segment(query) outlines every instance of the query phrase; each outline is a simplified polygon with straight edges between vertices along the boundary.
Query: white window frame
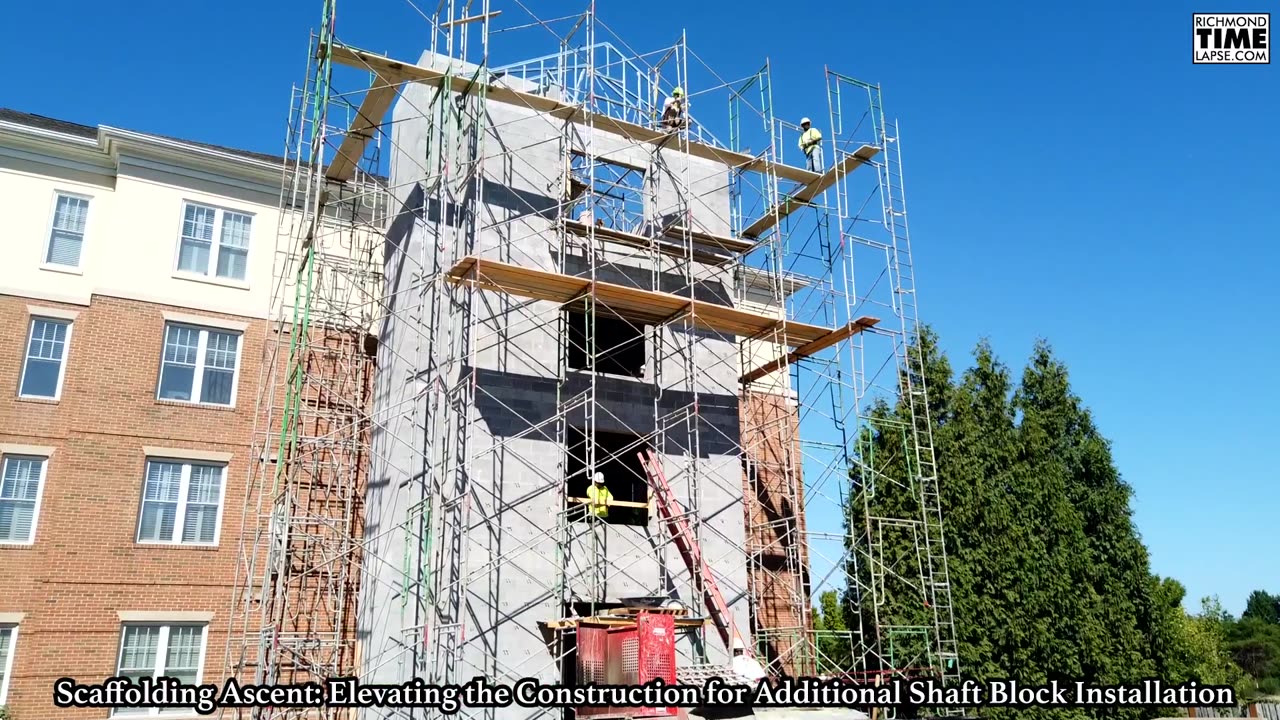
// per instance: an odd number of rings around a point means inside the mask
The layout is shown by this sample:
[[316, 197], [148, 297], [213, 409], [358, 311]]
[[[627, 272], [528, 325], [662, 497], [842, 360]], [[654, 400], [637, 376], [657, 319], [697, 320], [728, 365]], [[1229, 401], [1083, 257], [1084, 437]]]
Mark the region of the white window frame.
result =
[[[163, 327], [160, 358], [155, 395], [156, 399], [162, 402], [186, 404], [208, 407], [235, 409], [238, 396], [238, 385], [242, 367], [245, 331], [228, 328], [175, 320], [166, 320]], [[165, 361], [165, 347], [170, 327], [183, 327], [199, 332], [196, 353], [196, 362], [190, 400], [181, 400], [161, 397], [161, 390]], [[235, 366], [232, 378], [231, 396], [227, 404], [200, 401], [203, 388], [203, 381], [209, 332], [237, 335]]]
[[[228, 470], [228, 464], [224, 462], [152, 456], [148, 456], [144, 464], [142, 491], [140, 498], [135, 533], [136, 544], [182, 547], [218, 547], [220, 540], [221, 523], [224, 517]], [[146, 484], [150, 466], [152, 462], [163, 463], [180, 464], [182, 468], [180, 477], [173, 540], [159, 540], [141, 539], [141, 533], [144, 509], [147, 502], [145, 498]], [[189, 494], [192, 468], [194, 464], [220, 467], [221, 472], [218, 501], [213, 540], [209, 543], [194, 541], [186, 542], [182, 540]]]
[[40, 475], [37, 487], [37, 493], [33, 510], [32, 526], [27, 540], [10, 540], [0, 539], [0, 546], [29, 546], [34, 544], [37, 533], [42, 503], [43, 493], [47, 483], [49, 456], [15, 452], [4, 452], [0, 457], [0, 484], [3, 483], [4, 470], [10, 459], [31, 460], [36, 460], [40, 462]]
[[[55, 317], [39, 314], [31, 314], [29, 318], [28, 329], [22, 351], [22, 365], [20, 373], [18, 388], [18, 394], [19, 398], [52, 401], [60, 401], [61, 392], [63, 386], [70, 353], [71, 341], [74, 328], [74, 320], [66, 317]], [[33, 395], [22, 394], [22, 388], [26, 374], [29, 359], [30, 347], [35, 325], [37, 321], [42, 321], [66, 325], [67, 329], [63, 347], [63, 353], [60, 362], [57, 382], [53, 396]]]
[[[125, 646], [125, 634], [130, 627], [158, 627], [160, 631], [152, 677], [161, 677], [167, 669], [166, 665], [170, 630], [174, 627], [199, 627], [201, 631], [200, 652], [195, 681], [197, 685], [202, 682], [206, 659], [208, 635], [208, 623], [202, 622], [126, 622], [121, 625], [119, 636], [117, 660], [115, 671], [116, 677], [120, 674]], [[136, 711], [124, 711], [120, 708], [116, 708], [111, 711], [111, 717], [149, 717], [196, 716], [195, 708], [153, 708], [141, 708]]]
[[[233, 285], [248, 285], [250, 272], [249, 262], [252, 252], [253, 240], [257, 225], [257, 217], [255, 213], [226, 207], [203, 201], [184, 199], [181, 204], [178, 222], [178, 233], [173, 261], [173, 271], [175, 276]], [[186, 210], [190, 205], [214, 211], [213, 234], [210, 241], [209, 259], [203, 272], [182, 269], [180, 265], [183, 240], [183, 225], [186, 215]], [[250, 221], [250, 230], [245, 251], [245, 277], [241, 279], [219, 276], [217, 272], [217, 261], [222, 248], [222, 230], [227, 212], [248, 217]]]
[[[82, 274], [89, 235], [88, 231], [94, 196], [82, 193], [55, 189], [40, 260], [40, 267], [47, 270]], [[83, 200], [87, 203], [85, 218], [85, 229], [82, 235], [80, 255], [76, 266], [65, 265], [49, 262], [49, 253], [52, 243], [55, 226], [59, 198], [63, 196]]]
[[3, 681], [0, 681], [0, 706], [4, 706], [7, 701], [7, 696], [12, 677], [12, 671], [16, 654], [19, 631], [19, 623], [0, 623], [0, 630], [8, 630], [10, 634], [9, 639], [9, 648], [3, 669]]

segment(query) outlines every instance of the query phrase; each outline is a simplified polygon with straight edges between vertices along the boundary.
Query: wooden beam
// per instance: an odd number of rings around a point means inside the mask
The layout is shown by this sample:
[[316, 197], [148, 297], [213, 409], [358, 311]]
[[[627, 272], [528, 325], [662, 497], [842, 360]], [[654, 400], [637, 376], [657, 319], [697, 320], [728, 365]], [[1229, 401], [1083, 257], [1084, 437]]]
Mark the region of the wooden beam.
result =
[[748, 384], [768, 374], [794, 363], [802, 358], [811, 356], [855, 334], [871, 328], [880, 322], [878, 318], [863, 317], [840, 328], [833, 330], [825, 336], [801, 346], [784, 356], [771, 361], [743, 375], [740, 379], [743, 384]]
[[440, 24], [440, 28], [444, 29], [459, 25], [462, 25], [493, 18], [499, 15], [503, 12], [499, 10], [477, 15], [460, 18], [456, 20], [447, 21]]
[[844, 156], [841, 161], [787, 197], [777, 206], [776, 213], [772, 208], [749, 226], [742, 232], [743, 238], [758, 239], [761, 234], [778, 223], [783, 218], [800, 208], [811, 203], [815, 197], [835, 184], [838, 179], [871, 160], [881, 149], [865, 144], [853, 153]]
[[365, 147], [382, 121], [396, 96], [396, 90], [399, 82], [384, 74], [377, 74], [363, 99], [351, 126], [338, 149], [335, 157], [325, 173], [327, 179], [338, 182], [344, 182], [350, 180], [363, 155]]
[[[590, 113], [578, 106], [566, 104], [554, 99], [533, 94], [498, 85], [488, 84], [485, 91], [487, 100], [526, 107], [562, 120], [584, 123], [590, 122], [595, 128], [622, 136], [641, 143], [660, 145], [668, 140], [672, 132], [655, 130], [600, 114]], [[409, 63], [403, 63], [383, 56], [342, 45], [333, 45], [331, 55], [334, 62], [390, 76], [399, 76], [405, 80], [441, 85], [446, 75], [439, 71]], [[820, 177], [817, 173], [791, 166], [768, 162], [762, 158], [718, 148], [689, 140], [687, 150], [689, 155], [725, 164], [733, 168], [764, 172], [771, 169], [780, 177], [807, 185], [811, 184]], [[450, 91], [462, 93], [471, 85], [469, 78], [450, 76]]]
[[661, 324], [685, 310], [695, 326], [706, 330], [743, 337], [753, 337], [764, 334], [773, 335], [760, 340], [795, 347], [805, 346], [832, 333], [832, 328], [796, 322], [672, 294], [639, 289], [490, 260], [467, 255], [449, 271], [448, 280], [455, 284], [534, 299], [560, 303], [587, 296], [600, 305], [631, 321], [647, 324]]
[[[650, 509], [651, 503], [644, 503], [629, 501], [610, 500], [606, 504], [610, 507], [623, 507], [639, 509]], [[587, 498], [570, 497], [568, 501], [583, 504], [590, 504], [594, 502]]]

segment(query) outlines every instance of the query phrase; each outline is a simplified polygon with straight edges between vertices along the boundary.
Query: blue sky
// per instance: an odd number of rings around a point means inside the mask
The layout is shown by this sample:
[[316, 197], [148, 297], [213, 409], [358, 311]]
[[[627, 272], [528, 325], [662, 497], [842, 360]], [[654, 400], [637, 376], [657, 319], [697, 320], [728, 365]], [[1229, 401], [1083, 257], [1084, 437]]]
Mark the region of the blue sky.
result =
[[[1135, 515], [1157, 572], [1176, 577], [1188, 587], [1189, 600], [1216, 593], [1235, 614], [1252, 588], [1280, 591], [1280, 554], [1274, 551], [1280, 504], [1274, 450], [1280, 391], [1276, 371], [1280, 252], [1280, 60], [1269, 66], [1196, 66], [1191, 63], [1192, 12], [1267, 11], [1264, 3], [1223, 6], [1175, 1], [1038, 3], [788, 3], [712, 0], [674, 5], [600, 0], [601, 15], [640, 49], [670, 44], [685, 27], [694, 50], [728, 79], [757, 69], [767, 55], [773, 63], [775, 105], [805, 115], [825, 106], [823, 65], [884, 85], [886, 110], [900, 119], [922, 310], [959, 368], [979, 337], [986, 336], [1017, 374], [1037, 336], [1046, 337], [1071, 370], [1073, 383], [1110, 439], [1123, 476], [1135, 487]], [[105, 124], [269, 152], [281, 151], [290, 86], [303, 78], [307, 37], [320, 18], [318, 0], [175, 2], [139, 1], [106, 13], [100, 4], [71, 0], [58, 3], [16, 3], [5, 19], [15, 29], [0, 47], [0, 105], [89, 124]], [[407, 0], [339, 1], [339, 36], [354, 44], [412, 59], [423, 42], [424, 26]], [[578, 12], [586, 2], [522, 0], [547, 18]], [[550, 52], [527, 32], [503, 51], [511, 59]], [[524, 22], [512, 3], [507, 22]]]

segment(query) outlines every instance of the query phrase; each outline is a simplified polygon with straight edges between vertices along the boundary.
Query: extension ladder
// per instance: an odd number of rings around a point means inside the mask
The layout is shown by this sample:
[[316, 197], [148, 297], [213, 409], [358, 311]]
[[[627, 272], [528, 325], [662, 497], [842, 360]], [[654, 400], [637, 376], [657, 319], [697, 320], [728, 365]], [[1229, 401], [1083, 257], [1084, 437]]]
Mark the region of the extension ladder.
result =
[[739, 649], [748, 657], [753, 656], [752, 650], [742, 639], [710, 568], [703, 559], [701, 549], [694, 536], [683, 509], [677, 500], [663, 471], [661, 461], [652, 450], [647, 449], [637, 454], [653, 489], [658, 510], [667, 524], [668, 529], [692, 577], [701, 577], [705, 604], [731, 656]]

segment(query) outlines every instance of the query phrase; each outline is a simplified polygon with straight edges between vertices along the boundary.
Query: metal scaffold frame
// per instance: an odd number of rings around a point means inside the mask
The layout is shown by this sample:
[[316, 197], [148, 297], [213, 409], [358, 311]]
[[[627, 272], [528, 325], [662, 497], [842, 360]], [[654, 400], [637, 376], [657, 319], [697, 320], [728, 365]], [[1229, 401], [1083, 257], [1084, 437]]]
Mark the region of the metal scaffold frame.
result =
[[[752, 651], [771, 675], [958, 673], [922, 362], [911, 343], [919, 331], [896, 130], [885, 130], [878, 87], [828, 72], [831, 162], [817, 172], [801, 169], [794, 125], [774, 116], [770, 66], [726, 82], [691, 50], [684, 34], [669, 48], [637, 53], [595, 13], [521, 21], [481, 0], [444, 0], [428, 15], [429, 51], [418, 63], [395, 61], [344, 44], [335, 34], [336, 0], [326, 0], [306, 85], [295, 94], [282, 196], [273, 317], [259, 389], [259, 416], [226, 656], [232, 673], [255, 682], [298, 682], [381, 672], [438, 684], [571, 674], [574, 620], [612, 611], [607, 593], [650, 557], [678, 569], [671, 533], [652, 514], [652, 497], [618, 503], [621, 510], [650, 510], [648, 536], [617, 534], [583, 510], [573, 490], [591, 473], [647, 448], [659, 453], [693, 536], [730, 603], [745, 603]], [[908, 400], [912, 476], [886, 479], [911, 488], [919, 510], [902, 518], [874, 517], [850, 471], [867, 463], [858, 445], [869, 406], [882, 392]], [[919, 590], [933, 608], [923, 657], [898, 658], [888, 649], [901, 629], [857, 613], [841, 633], [815, 631], [812, 607], [825, 589], [872, 609], [901, 587]], [[619, 353], [596, 336], [610, 323], [641, 333], [646, 350], [640, 386], [650, 410], [640, 423], [616, 412], [617, 383], [596, 372]], [[554, 609], [524, 633], [544, 638], [546, 653], [508, 659], [500, 637], [514, 582], [523, 587], [520, 603]], [[551, 382], [554, 409], [541, 415], [491, 390], [491, 368], [525, 367]], [[555, 36], [556, 53], [508, 65], [491, 62], [491, 38], [524, 30]], [[908, 527], [922, 537], [911, 578], [877, 558], [874, 527]], [[535, 497], [558, 509], [514, 550], [495, 555], [496, 541]], [[663, 570], [659, 594], [683, 601], [692, 615], [707, 590], [699, 573]], [[545, 121], [545, 137], [514, 143], [490, 110], [496, 102]], [[693, 639], [682, 677], [718, 672], [705, 622], [681, 624]], [[556, 199], [545, 207], [515, 195], [522, 208], [498, 218], [487, 199], [515, 185], [540, 188]], [[390, 482], [408, 499], [394, 520], [366, 518], [373, 485]], [[660, 125], [663, 98], [676, 86], [688, 96], [687, 124], [674, 133]], [[375, 611], [393, 639], [356, 643], [357, 615]], [[499, 407], [514, 429], [499, 437], [486, 428], [481, 407]], [[256, 718], [316, 716], [316, 711], [254, 707], [238, 714]], [[516, 225], [534, 221], [549, 250], [514, 238]], [[728, 107], [727, 144], [699, 121], [718, 122], [717, 97]], [[397, 126], [426, 126], [425, 146], [397, 142]], [[864, 125], [853, 121], [849, 87], [865, 93]], [[556, 447], [557, 462], [522, 453], [531, 441]], [[397, 222], [413, 226], [414, 243], [396, 244]], [[632, 440], [606, 451], [603, 436], [622, 431]], [[723, 182], [707, 182], [705, 162], [723, 165]], [[545, 166], [514, 161], [540, 152], [556, 158]], [[342, 73], [356, 70], [365, 80], [346, 93]], [[557, 344], [550, 356], [530, 351], [548, 337]], [[855, 247], [880, 254], [864, 268]], [[725, 497], [741, 524], [723, 522]], [[415, 390], [393, 397], [386, 388], [395, 382]], [[331, 707], [318, 716], [347, 717]]]

